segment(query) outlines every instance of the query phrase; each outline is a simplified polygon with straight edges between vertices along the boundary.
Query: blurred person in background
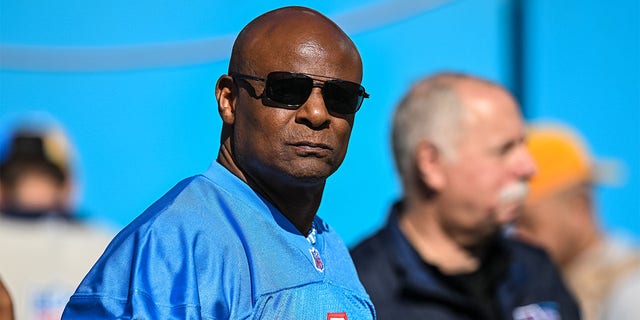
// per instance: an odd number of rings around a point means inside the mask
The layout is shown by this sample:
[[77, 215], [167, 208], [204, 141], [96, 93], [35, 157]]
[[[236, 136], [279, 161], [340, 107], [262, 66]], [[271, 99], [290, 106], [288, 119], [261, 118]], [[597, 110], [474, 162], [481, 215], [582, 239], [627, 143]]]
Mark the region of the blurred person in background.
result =
[[113, 234], [108, 229], [91, 225], [81, 220], [75, 212], [74, 195], [75, 182], [73, 173], [71, 144], [59, 125], [49, 120], [26, 118], [10, 129], [6, 143], [2, 147], [3, 153], [0, 159], [0, 252], [0, 273], [14, 301], [16, 319], [59, 319], [65, 304], [79, 283], [111, 239]]
[[559, 272], [544, 251], [522, 242], [503, 237], [502, 228], [515, 218], [526, 194], [526, 181], [535, 172], [535, 165], [525, 146], [525, 129], [517, 103], [507, 91], [497, 84], [474, 76], [452, 73], [441, 73], [420, 81], [408, 93], [395, 110], [392, 139], [394, 155], [403, 187], [403, 198], [393, 206], [386, 227], [352, 249], [352, 256], [361, 280], [375, 305], [379, 319], [493, 320], [498, 319], [533, 320], [552, 319], [579, 320], [578, 306], [564, 285]]
[[640, 319], [640, 252], [625, 241], [606, 235], [599, 223], [594, 196], [594, 185], [602, 183], [613, 183], [619, 181], [619, 174], [614, 162], [595, 161], [585, 141], [575, 129], [559, 123], [541, 123], [531, 125], [526, 143], [539, 169], [530, 181], [530, 190], [523, 213], [515, 224], [516, 234], [523, 239], [544, 247], [560, 267], [568, 285], [580, 302], [584, 319], [588, 320], [605, 319]]

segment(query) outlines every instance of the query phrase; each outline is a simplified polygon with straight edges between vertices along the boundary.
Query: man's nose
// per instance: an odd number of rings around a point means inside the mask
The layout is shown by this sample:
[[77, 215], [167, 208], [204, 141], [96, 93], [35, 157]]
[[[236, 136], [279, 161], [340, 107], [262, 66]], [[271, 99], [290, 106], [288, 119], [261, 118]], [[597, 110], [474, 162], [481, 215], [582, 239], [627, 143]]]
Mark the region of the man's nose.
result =
[[322, 95], [321, 88], [317, 87], [314, 87], [306, 102], [297, 110], [296, 119], [297, 122], [304, 123], [313, 128], [319, 128], [327, 125], [330, 121], [330, 115], [328, 109], [327, 109]]
[[532, 156], [527, 148], [525, 144], [521, 144], [518, 150], [516, 165], [516, 172], [518, 176], [524, 179], [528, 179], [535, 174], [536, 170], [537, 170], [535, 162]]

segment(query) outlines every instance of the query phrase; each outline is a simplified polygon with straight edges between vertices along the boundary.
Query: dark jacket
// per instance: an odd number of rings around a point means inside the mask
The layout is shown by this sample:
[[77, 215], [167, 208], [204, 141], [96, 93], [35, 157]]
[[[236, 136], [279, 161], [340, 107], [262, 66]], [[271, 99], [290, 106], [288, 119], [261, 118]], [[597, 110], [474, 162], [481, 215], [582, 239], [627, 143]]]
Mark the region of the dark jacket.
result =
[[[444, 320], [453, 319], [486, 320], [509, 319], [523, 320], [550, 319], [575, 320], [580, 319], [578, 306], [566, 288], [556, 268], [543, 250], [514, 240], [499, 238], [496, 250], [501, 250], [500, 254], [492, 255], [498, 264], [504, 266], [495, 278], [493, 296], [486, 299], [478, 299], [464, 292], [441, 276], [437, 270], [423, 262], [399, 229], [397, 223], [397, 210], [393, 211], [386, 226], [375, 234], [358, 245], [351, 251], [360, 279], [370, 296], [380, 320], [390, 319], [395, 320], [428, 319]], [[494, 312], [487, 312], [486, 300], [495, 302]], [[539, 313], [554, 314], [561, 317], [543, 317]]]

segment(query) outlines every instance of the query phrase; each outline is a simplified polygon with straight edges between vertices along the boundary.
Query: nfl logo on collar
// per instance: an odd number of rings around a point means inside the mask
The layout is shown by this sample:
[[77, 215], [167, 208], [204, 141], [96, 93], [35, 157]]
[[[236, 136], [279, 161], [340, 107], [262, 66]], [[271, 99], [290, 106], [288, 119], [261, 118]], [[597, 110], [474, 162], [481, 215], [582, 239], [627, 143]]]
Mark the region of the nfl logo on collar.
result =
[[320, 255], [319, 251], [315, 248], [312, 248], [308, 250], [310, 251], [310, 252], [314, 262], [314, 266], [319, 272], [323, 272], [324, 270], [324, 265], [320, 256]]

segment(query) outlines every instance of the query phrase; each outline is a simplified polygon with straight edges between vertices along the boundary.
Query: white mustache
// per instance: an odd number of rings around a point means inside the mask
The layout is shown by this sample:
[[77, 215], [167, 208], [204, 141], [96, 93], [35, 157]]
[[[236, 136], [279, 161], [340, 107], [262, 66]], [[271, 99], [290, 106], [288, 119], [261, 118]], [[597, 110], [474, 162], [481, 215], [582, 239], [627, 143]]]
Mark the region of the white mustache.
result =
[[523, 181], [519, 181], [505, 187], [501, 190], [499, 195], [499, 199], [501, 203], [517, 201], [522, 201], [527, 196], [529, 189], [527, 183]]

